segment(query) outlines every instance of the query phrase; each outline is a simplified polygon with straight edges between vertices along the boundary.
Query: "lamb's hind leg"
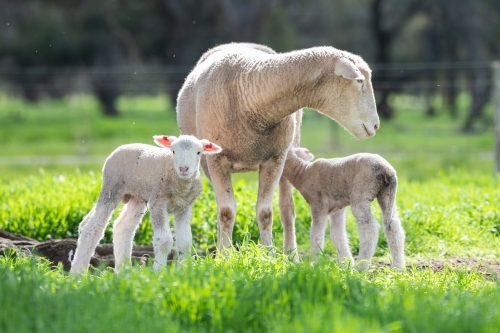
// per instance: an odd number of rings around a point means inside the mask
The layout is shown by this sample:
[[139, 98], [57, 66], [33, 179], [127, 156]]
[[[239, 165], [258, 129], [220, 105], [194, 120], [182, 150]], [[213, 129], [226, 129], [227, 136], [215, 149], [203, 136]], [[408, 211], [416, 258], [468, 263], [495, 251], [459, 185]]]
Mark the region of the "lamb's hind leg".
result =
[[88, 268], [90, 260], [100, 239], [104, 236], [104, 232], [113, 211], [116, 207], [118, 203], [117, 198], [105, 198], [100, 196], [97, 203], [94, 207], [81, 222], [80, 233], [74, 258], [72, 262], [71, 273], [84, 273]]
[[387, 239], [392, 259], [392, 266], [401, 269], [405, 267], [404, 246], [405, 234], [397, 212], [397, 209], [394, 202], [396, 198], [391, 198], [391, 196], [395, 196], [395, 189], [392, 195], [379, 194], [377, 201], [383, 214], [383, 223], [384, 233]]
[[123, 264], [131, 264], [132, 244], [136, 230], [140, 223], [147, 209], [146, 203], [142, 200], [136, 197], [131, 197], [129, 201], [124, 206], [120, 214], [114, 223], [113, 228], [113, 242], [115, 261], [115, 269], [119, 270]]
[[354, 216], [355, 216], [359, 232], [359, 244], [360, 242], [358, 259], [356, 264], [356, 268], [362, 271], [368, 269], [376, 249], [378, 238], [378, 234], [380, 226], [378, 222], [374, 217], [371, 211], [371, 205], [370, 201], [363, 201], [350, 207]]
[[331, 224], [330, 231], [330, 237], [337, 251], [338, 255], [338, 259], [340, 263], [347, 261], [352, 262], [353, 258], [349, 247], [345, 219], [346, 208], [343, 208], [334, 212], [330, 213], [330, 220]]
[[153, 270], [157, 270], [166, 265], [167, 263], [168, 256], [173, 246], [173, 236], [169, 224], [166, 203], [162, 202], [156, 202], [150, 209], [151, 219], [153, 230], [153, 244], [155, 259], [153, 266]]

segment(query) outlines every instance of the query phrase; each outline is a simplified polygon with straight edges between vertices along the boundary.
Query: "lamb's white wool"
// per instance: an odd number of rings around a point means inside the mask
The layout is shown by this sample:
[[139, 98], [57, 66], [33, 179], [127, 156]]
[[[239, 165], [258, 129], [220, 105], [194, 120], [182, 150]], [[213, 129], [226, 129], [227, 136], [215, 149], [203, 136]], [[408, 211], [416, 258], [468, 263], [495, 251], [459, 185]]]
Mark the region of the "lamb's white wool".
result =
[[310, 206], [313, 220], [310, 233], [311, 241], [311, 248], [313, 255], [317, 255], [323, 248], [326, 223], [326, 217], [330, 215], [331, 227], [331, 239], [338, 252], [339, 260], [352, 259], [345, 227], [345, 208], [350, 205], [357, 222], [359, 234], [360, 244], [357, 267], [363, 271], [368, 268], [376, 248], [378, 238], [379, 224], [371, 212], [371, 202], [376, 198], [383, 214], [383, 226], [391, 253], [393, 266], [397, 268], [403, 268], [405, 264], [404, 253], [404, 231], [397, 213], [395, 202], [397, 187], [397, 178], [395, 169], [384, 159], [380, 156], [375, 154], [356, 154], [343, 158], [321, 159], [311, 162], [313, 156], [306, 148], [293, 148], [289, 151], [286, 161], [283, 174], [303, 196]]
[[200, 140], [192, 136], [182, 135], [178, 138], [171, 136], [154, 136], [154, 140], [161, 148], [144, 144], [129, 144], [118, 147], [104, 162], [102, 186], [97, 203], [81, 222], [79, 229], [80, 233], [71, 272], [82, 273], [88, 269], [90, 259], [99, 241], [103, 237], [105, 228], [109, 221], [112, 213], [122, 199], [125, 204], [113, 227], [113, 239], [116, 270], [126, 263], [130, 263], [133, 237], [148, 207], [150, 210], [153, 229], [153, 244], [155, 255], [154, 269], [158, 269], [167, 263], [167, 257], [173, 246], [173, 237], [168, 220], [168, 213], [174, 214], [176, 238], [176, 247], [181, 261], [190, 250], [192, 245], [192, 238], [190, 226], [192, 204], [201, 192], [201, 181], [199, 171], [199, 165], [202, 154], [218, 154], [221, 148], [207, 140]]
[[230, 247], [236, 212], [236, 208], [231, 181], [231, 172], [259, 171], [259, 187], [256, 208], [262, 245], [272, 245], [272, 195], [280, 182], [280, 207], [284, 232], [285, 252], [296, 252], [293, 205], [291, 187], [286, 180], [280, 180], [287, 151], [291, 145], [297, 146], [299, 142], [299, 131], [302, 107], [310, 107], [337, 121], [360, 140], [374, 135], [379, 126], [372, 86], [370, 68], [359, 56], [330, 47], [319, 47], [279, 54], [265, 46], [252, 44], [229, 44], [219, 46], [206, 52], [186, 79], [177, 99], [177, 114], [178, 124], [182, 133], [204, 137], [224, 147], [224, 152], [215, 156], [208, 156], [201, 161], [202, 168], [214, 186], [218, 207], [218, 247]]

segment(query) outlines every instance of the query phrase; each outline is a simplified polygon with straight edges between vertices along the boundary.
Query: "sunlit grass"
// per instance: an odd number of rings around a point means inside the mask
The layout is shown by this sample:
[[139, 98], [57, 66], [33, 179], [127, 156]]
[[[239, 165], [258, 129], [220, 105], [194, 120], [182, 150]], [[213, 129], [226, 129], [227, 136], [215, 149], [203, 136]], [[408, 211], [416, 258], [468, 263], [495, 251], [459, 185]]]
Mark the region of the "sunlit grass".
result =
[[[333, 122], [311, 111], [306, 111], [302, 131], [302, 145], [311, 149], [317, 157], [341, 156], [363, 151], [379, 153], [395, 166], [399, 179], [397, 203], [406, 235], [407, 270], [398, 271], [376, 266], [364, 274], [336, 265], [334, 247], [327, 238], [324, 254], [315, 265], [309, 261], [309, 231], [311, 220], [309, 206], [295, 191], [296, 231], [302, 262], [293, 264], [281, 250], [283, 241], [276, 196], [273, 203], [275, 256], [258, 245], [259, 232], [255, 216], [257, 185], [253, 174], [233, 177], [237, 211], [233, 238], [237, 251], [230, 251], [227, 257], [189, 259], [182, 265], [172, 265], [158, 272], [151, 271], [150, 267], [131, 267], [116, 275], [112, 270], [97, 271], [82, 277], [68, 276], [61, 269], [51, 270], [45, 260], [13, 255], [0, 258], [0, 332], [187, 332], [498, 332], [500, 312], [499, 281], [496, 275], [486, 275], [472, 267], [446, 267], [441, 272], [421, 267], [422, 260], [445, 260], [455, 257], [500, 261], [500, 179], [493, 174], [493, 133], [491, 124], [480, 124], [473, 135], [464, 135], [459, 131], [468, 99], [461, 95], [459, 119], [452, 119], [440, 108], [437, 117], [429, 118], [422, 113], [422, 100], [400, 95], [393, 103], [398, 108], [395, 120], [383, 122], [379, 134], [367, 140], [357, 141]], [[0, 95], [0, 228], [38, 239], [76, 237], [78, 224], [94, 203], [100, 188], [102, 160], [118, 145], [129, 142], [149, 142], [153, 134], [178, 134], [171, 102], [163, 96], [122, 97], [117, 104], [122, 114], [118, 119], [105, 119], [99, 114], [95, 100], [86, 96], [73, 96], [61, 101], [45, 100], [33, 104]], [[192, 224], [195, 251], [204, 251], [215, 245], [217, 232], [216, 202], [212, 187], [205, 179], [202, 194], [195, 203]], [[151, 226], [147, 214], [134, 239], [137, 244], [151, 244]], [[349, 211], [347, 223], [351, 249], [355, 255], [359, 248], [357, 226]], [[379, 263], [388, 263], [390, 257], [386, 239], [381, 231], [375, 259]], [[52, 162], [37, 163], [37, 158], [74, 154], [80, 159], [69, 165]], [[32, 164], [6, 163], [2, 160], [27, 155], [34, 156]], [[103, 242], [112, 242], [111, 226], [108, 226]], [[380, 210], [373, 202], [374, 215], [380, 219]]]
[[4, 305], [0, 314], [0, 327], [3, 332], [38, 332], [57, 331], [76, 332], [97, 331], [144, 332], [156, 329], [171, 332], [189, 331], [204, 332], [358, 332], [494, 332], [500, 327], [497, 319], [500, 314], [500, 293], [497, 282], [488, 282], [477, 272], [446, 269], [440, 272], [411, 268], [404, 272], [385, 269], [379, 269], [362, 274], [349, 269], [340, 269], [332, 260], [322, 260], [314, 265], [307, 263], [294, 264], [282, 255], [268, 256], [267, 249], [248, 243], [224, 258], [202, 258], [187, 261], [183, 266], [169, 267], [155, 273], [148, 268], [132, 267], [118, 274], [109, 271], [81, 277], [67, 276], [60, 270], [50, 271], [45, 263], [25, 258], [0, 259], [0, 304]]

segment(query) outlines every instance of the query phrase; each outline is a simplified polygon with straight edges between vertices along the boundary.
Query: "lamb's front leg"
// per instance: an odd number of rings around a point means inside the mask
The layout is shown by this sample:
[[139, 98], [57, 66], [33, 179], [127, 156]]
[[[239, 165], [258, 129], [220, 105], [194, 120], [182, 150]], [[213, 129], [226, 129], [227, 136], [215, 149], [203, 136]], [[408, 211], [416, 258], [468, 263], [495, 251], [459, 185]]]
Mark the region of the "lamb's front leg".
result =
[[281, 177], [284, 165], [284, 159], [273, 159], [261, 164], [259, 170], [259, 182], [258, 195], [256, 207], [257, 217], [260, 233], [260, 240], [262, 245], [271, 247], [273, 245], [272, 236], [273, 213], [272, 206], [272, 199]]
[[154, 270], [157, 270], [166, 265], [168, 256], [173, 246], [173, 236], [169, 225], [167, 209], [166, 203], [162, 202], [156, 202], [150, 208], [151, 219], [153, 230], [153, 244], [155, 259], [153, 266]]
[[279, 183], [279, 204], [281, 220], [283, 228], [284, 240], [284, 252], [290, 256], [294, 261], [298, 261], [299, 259], [297, 248], [295, 229], [295, 214], [293, 198], [293, 187], [288, 180], [281, 176]]
[[175, 235], [176, 249], [178, 253], [178, 258], [179, 262], [184, 260], [185, 256], [189, 254], [191, 250], [192, 246], [191, 218], [192, 214], [192, 206], [190, 206], [180, 213], [175, 215]]
[[323, 207], [311, 207], [312, 222], [311, 225], [310, 233], [311, 251], [313, 259], [316, 260], [319, 254], [320, 254], [324, 247], [325, 230], [326, 226], [327, 210]]
[[349, 247], [346, 226], [345, 217], [346, 209], [345, 207], [341, 209], [330, 213], [330, 220], [331, 224], [330, 233], [330, 237], [337, 251], [338, 255], [338, 259], [340, 263], [347, 261], [352, 262], [353, 258]]

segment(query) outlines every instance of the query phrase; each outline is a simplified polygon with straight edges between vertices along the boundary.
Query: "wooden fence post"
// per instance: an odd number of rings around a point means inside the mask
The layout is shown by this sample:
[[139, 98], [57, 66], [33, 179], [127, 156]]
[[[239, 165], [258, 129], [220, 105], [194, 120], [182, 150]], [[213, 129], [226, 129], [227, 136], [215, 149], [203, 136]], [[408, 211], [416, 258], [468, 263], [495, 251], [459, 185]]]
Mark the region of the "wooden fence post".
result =
[[492, 93], [493, 99], [494, 114], [495, 148], [495, 154], [496, 172], [500, 174], [500, 61], [496, 61], [492, 63], [493, 71], [493, 95]]

